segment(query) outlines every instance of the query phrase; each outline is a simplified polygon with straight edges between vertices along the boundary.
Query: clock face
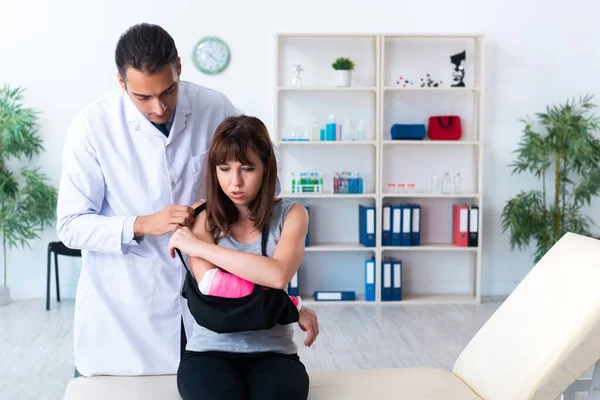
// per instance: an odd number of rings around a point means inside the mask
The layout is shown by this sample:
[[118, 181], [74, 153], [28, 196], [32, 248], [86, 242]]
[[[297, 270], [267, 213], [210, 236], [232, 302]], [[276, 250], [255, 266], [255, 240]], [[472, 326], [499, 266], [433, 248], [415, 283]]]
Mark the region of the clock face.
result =
[[197, 68], [202, 72], [206, 74], [213, 75], [220, 73], [228, 66], [230, 58], [230, 50], [226, 43], [222, 40], [216, 37], [206, 37], [201, 39], [193, 49], [192, 59]]

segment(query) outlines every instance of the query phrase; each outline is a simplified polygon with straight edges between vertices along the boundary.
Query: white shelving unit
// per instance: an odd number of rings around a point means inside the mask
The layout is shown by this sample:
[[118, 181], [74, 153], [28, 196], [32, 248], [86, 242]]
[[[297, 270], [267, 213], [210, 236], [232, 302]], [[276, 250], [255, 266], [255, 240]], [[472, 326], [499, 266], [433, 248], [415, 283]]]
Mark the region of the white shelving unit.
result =
[[[358, 296], [356, 302], [322, 302], [318, 304], [384, 304], [388, 306], [431, 303], [477, 303], [481, 301], [483, 193], [482, 177], [483, 159], [484, 39], [483, 35], [343, 34], [276, 34], [275, 104], [274, 141], [278, 146], [283, 169], [282, 182], [282, 197], [291, 198], [310, 207], [311, 217], [309, 232], [310, 240], [300, 272], [300, 291], [304, 301], [310, 304], [314, 290], [355, 290]], [[404, 201], [422, 205], [421, 246], [405, 247], [381, 246], [383, 204], [399, 204]], [[427, 123], [426, 117], [432, 115], [460, 115], [464, 134], [459, 141], [406, 140], [391, 140], [390, 129], [393, 123]], [[370, 137], [364, 141], [283, 141], [292, 128], [297, 132], [309, 131], [313, 121], [325, 122], [329, 114], [336, 115], [338, 124], [349, 118], [356, 122], [360, 117], [368, 123]], [[479, 247], [458, 247], [451, 243], [452, 203], [479, 205]], [[403, 301], [381, 302], [381, 261], [390, 256], [403, 260]], [[368, 248], [358, 242], [358, 204], [368, 204], [376, 206], [376, 247]], [[289, 193], [291, 172], [324, 172], [324, 194]], [[334, 194], [331, 183], [334, 171], [358, 171], [363, 175], [365, 194]], [[464, 191], [448, 194], [432, 193], [430, 189], [431, 174], [447, 172], [461, 172]], [[340, 56], [352, 58], [356, 65], [351, 88], [336, 88], [331, 63]], [[467, 53], [465, 87], [450, 87], [452, 65], [449, 56], [463, 50]], [[364, 302], [364, 261], [371, 258], [376, 262], [376, 302]], [[387, 192], [387, 182], [416, 183], [415, 192]], [[294, 64], [302, 64], [303, 87], [291, 87]], [[436, 82], [441, 77], [440, 87], [419, 87], [420, 81], [427, 73]], [[399, 76], [409, 77], [415, 84], [402, 87], [395, 83]], [[430, 229], [436, 222], [441, 229]]]

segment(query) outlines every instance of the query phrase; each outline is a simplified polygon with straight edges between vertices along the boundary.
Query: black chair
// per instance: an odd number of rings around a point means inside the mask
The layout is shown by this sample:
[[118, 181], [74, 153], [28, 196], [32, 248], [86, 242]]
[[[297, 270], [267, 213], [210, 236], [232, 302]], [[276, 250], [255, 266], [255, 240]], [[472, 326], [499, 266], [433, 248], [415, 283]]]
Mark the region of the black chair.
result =
[[51, 270], [51, 256], [53, 252], [54, 254], [55, 273], [56, 279], [56, 287], [57, 301], [60, 302], [59, 278], [58, 263], [58, 255], [68, 256], [73, 257], [81, 257], [81, 250], [71, 249], [65, 246], [60, 240], [56, 242], [50, 242], [48, 246], [47, 265], [47, 283], [46, 306], [46, 310], [50, 310], [50, 292]]

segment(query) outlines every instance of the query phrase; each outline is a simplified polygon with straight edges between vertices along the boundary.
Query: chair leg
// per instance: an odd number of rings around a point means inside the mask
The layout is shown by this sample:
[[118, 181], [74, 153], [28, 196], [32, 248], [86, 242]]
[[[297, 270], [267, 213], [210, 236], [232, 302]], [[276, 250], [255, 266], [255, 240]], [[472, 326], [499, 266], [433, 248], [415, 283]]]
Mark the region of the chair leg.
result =
[[564, 391], [559, 399], [562, 400], [575, 400], [575, 394], [578, 392], [587, 392], [588, 394], [586, 398], [588, 400], [594, 400], [598, 398], [597, 394], [600, 390], [600, 360], [594, 366], [593, 376], [590, 378], [580, 378], [576, 380]]
[[595, 365], [593, 374], [590, 387], [588, 394], [587, 400], [593, 400], [597, 398], [596, 395], [597, 392], [600, 391], [600, 361], [598, 361]]
[[51, 252], [50, 248], [48, 248], [47, 261], [47, 283], [46, 304], [46, 311], [50, 310], [50, 290], [51, 270]]
[[61, 301], [60, 297], [59, 280], [58, 260], [58, 256], [56, 252], [54, 255], [55, 261], [55, 267], [56, 285], [57, 301], [59, 302]]

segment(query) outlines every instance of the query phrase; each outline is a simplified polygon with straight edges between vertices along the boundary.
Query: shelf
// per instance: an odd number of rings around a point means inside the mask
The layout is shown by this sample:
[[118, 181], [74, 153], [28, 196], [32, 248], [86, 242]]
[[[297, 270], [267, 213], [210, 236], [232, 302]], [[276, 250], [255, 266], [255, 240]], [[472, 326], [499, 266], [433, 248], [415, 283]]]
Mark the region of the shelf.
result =
[[281, 193], [279, 197], [292, 198], [314, 198], [319, 199], [324, 198], [322, 199], [339, 198], [369, 198], [376, 199], [376, 193], [352, 194], [335, 194], [330, 192], [328, 193], [292, 193], [286, 192], [288, 193]]
[[442, 92], [478, 92], [482, 89], [479, 87], [403, 87], [387, 86], [382, 89], [385, 91], [421, 91]]
[[[304, 251], [309, 278], [301, 289], [303, 301], [308, 307], [365, 305], [389, 307], [417, 304], [476, 304], [481, 301], [483, 247], [453, 246], [449, 235], [423, 237], [422, 246], [381, 246], [381, 237], [376, 247], [365, 247], [356, 241], [358, 204], [375, 205], [375, 229], [379, 234], [383, 230], [382, 206], [389, 204], [420, 203], [427, 212], [426, 223], [440, 219], [440, 229], [451, 231], [452, 216], [444, 207], [453, 203], [477, 204], [479, 211], [479, 227], [483, 227], [483, 212], [484, 124], [483, 107], [486, 87], [483, 61], [485, 37], [478, 33], [330, 33], [278, 33], [276, 71], [274, 79], [276, 109], [274, 132], [277, 136], [274, 141], [283, 153], [286, 173], [301, 170], [330, 170], [330, 163], [341, 164], [337, 169], [357, 170], [371, 179], [364, 194], [335, 194], [331, 185], [323, 186], [327, 193], [291, 193], [292, 185], [285, 185], [280, 197], [315, 206], [311, 219], [318, 218], [312, 228], [323, 241], [309, 244]], [[406, 286], [402, 301], [381, 301], [381, 286], [376, 284], [376, 300], [367, 302], [364, 297], [364, 286], [353, 279], [364, 281], [364, 261], [372, 256], [376, 264], [376, 283], [382, 278], [381, 262], [390, 256], [402, 256], [408, 265], [413, 259], [430, 269], [412, 278], [428, 284], [410, 288], [426, 294], [411, 293]], [[361, 141], [285, 141], [285, 133], [292, 139], [311, 136], [293, 135], [289, 129], [312, 119], [324, 123], [330, 113], [339, 119], [367, 118], [372, 135]], [[431, 140], [428, 136], [420, 140], [392, 140], [388, 127], [396, 121], [420, 121], [425, 115], [460, 115], [466, 123], [460, 140]], [[467, 52], [468, 67], [465, 82], [469, 87], [453, 87], [449, 80], [437, 87], [421, 87], [421, 81], [403, 87], [397, 83], [398, 73], [415, 78], [428, 71], [432, 77], [447, 76], [448, 56], [464, 48]], [[353, 53], [363, 67], [354, 77], [352, 87], [337, 87], [330, 68], [331, 52]], [[432, 175], [444, 170], [444, 165], [451, 165], [453, 173], [460, 172], [464, 182], [460, 193], [431, 192], [428, 182]], [[356, 301], [314, 301], [314, 289], [331, 290], [356, 290]], [[299, 63], [312, 65], [310, 81], [304, 81], [304, 87], [292, 87], [292, 66]], [[435, 271], [448, 272], [448, 268], [460, 269], [460, 286], [435, 279]], [[388, 187], [388, 183], [418, 184], [404, 189]], [[343, 284], [339, 274], [359, 274]], [[421, 162], [427, 167], [408, 176], [411, 168], [420, 168]], [[339, 209], [345, 216], [332, 215]], [[331, 202], [335, 198], [346, 201]]]
[[314, 243], [316, 244], [311, 244], [307, 247], [305, 247], [305, 252], [340, 252], [363, 251], [376, 251], [376, 247], [366, 247], [361, 244], [357, 243]]
[[288, 33], [278, 33], [278, 36], [284, 38], [354, 38], [373, 38], [381, 35], [384, 38], [426, 39], [466, 39], [483, 38], [485, 34], [479, 33], [452, 34], [430, 33], [363, 33], [341, 32], [331, 32], [327, 33], [323, 32], [290, 32]]
[[480, 194], [474, 193], [452, 193], [448, 194], [425, 192], [412, 192], [414, 193], [402, 192], [398, 193], [382, 193], [382, 198], [446, 198], [450, 199], [455, 198], [459, 198], [478, 199]]
[[329, 91], [352, 92], [362, 91], [367, 92], [376, 92], [378, 88], [374, 87], [304, 87], [300, 88], [290, 87], [278, 87], [278, 92], [325, 92]]
[[439, 252], [447, 251], [470, 252], [478, 252], [479, 248], [477, 247], [468, 247], [458, 246], [448, 243], [442, 243], [438, 244], [434, 243], [430, 243], [426, 244], [423, 244], [419, 246], [381, 246], [382, 251], [424, 251], [428, 252], [433, 251], [441, 251]]
[[282, 38], [373, 38], [377, 37], [380, 33], [362, 33], [340, 32], [335, 33], [313, 32], [314, 33], [308, 32], [291, 32], [289, 33], [278, 33], [278, 36]]
[[383, 39], [392, 38], [419, 39], [470, 39], [481, 38], [485, 35], [480, 33], [464, 34], [444, 34], [432, 33], [428, 34], [408, 33], [400, 33], [396, 34], [392, 33], [386, 33], [381, 35], [385, 38]]
[[278, 142], [278, 146], [286, 145], [287, 146], [291, 145], [298, 146], [296, 145], [303, 146], [361, 146], [365, 146], [367, 145], [374, 146], [378, 143], [375, 141], [287, 141], [283, 140]]
[[312, 294], [301, 294], [302, 304], [311, 307], [322, 305], [330, 306], [337, 305], [343, 306], [356, 305], [367, 305], [374, 306], [378, 305], [389, 306], [401, 306], [431, 304], [477, 304], [476, 296], [464, 294], [403, 294], [403, 299], [400, 301], [383, 301], [379, 302], [365, 301], [363, 296], [357, 294], [357, 300], [353, 301], [315, 301]]
[[438, 145], [447, 145], [462, 146], [460, 145], [469, 146], [477, 146], [481, 143], [479, 141], [471, 140], [432, 140], [426, 139], [428, 140], [383, 140], [382, 143], [384, 145], [423, 145], [427, 146]]

